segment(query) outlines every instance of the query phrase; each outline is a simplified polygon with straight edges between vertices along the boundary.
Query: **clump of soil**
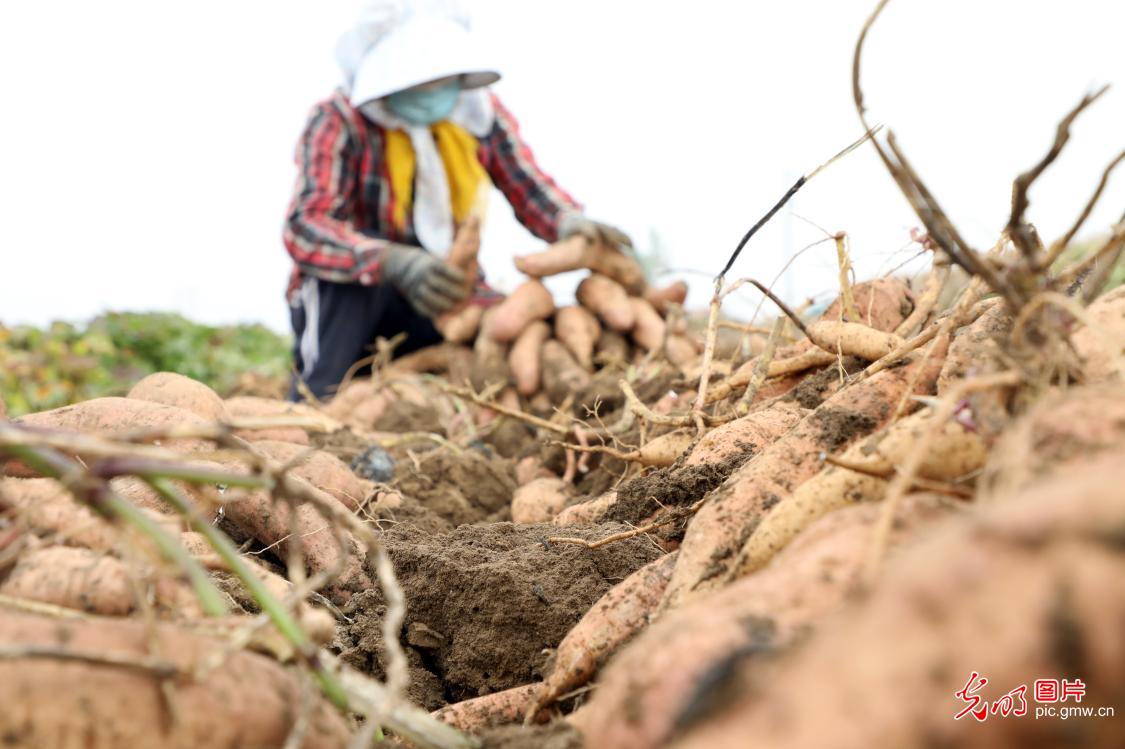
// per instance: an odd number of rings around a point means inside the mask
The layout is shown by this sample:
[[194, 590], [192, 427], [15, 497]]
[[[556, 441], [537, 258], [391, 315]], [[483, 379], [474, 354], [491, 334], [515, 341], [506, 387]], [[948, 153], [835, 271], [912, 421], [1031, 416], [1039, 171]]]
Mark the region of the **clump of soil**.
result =
[[[826, 398], [834, 392], [832, 385], [840, 380], [840, 366], [831, 366], [806, 376], [788, 393], [783, 396], [784, 400], [793, 401], [805, 408], [814, 409], [821, 405]], [[841, 364], [846, 374], [850, 374], [863, 370], [867, 363], [858, 357], [843, 357]]]
[[[416, 513], [422, 525], [433, 525], [432, 520], [425, 517], [427, 513], [432, 513], [452, 527], [496, 518], [510, 507], [511, 497], [516, 488], [514, 469], [510, 461], [497, 456], [489, 450], [469, 448], [456, 453], [446, 450], [435, 450], [410, 457], [399, 458], [396, 465], [396, 476], [392, 486], [402, 494], [410, 506], [415, 504], [426, 512]], [[406, 515], [412, 511], [407, 507]]]
[[827, 452], [834, 452], [851, 441], [855, 437], [868, 434], [876, 428], [878, 422], [870, 415], [842, 408], [824, 408], [817, 411], [814, 417], [818, 422], [822, 431], [821, 442]]
[[481, 735], [482, 749], [582, 749], [584, 743], [581, 734], [573, 727], [562, 720], [543, 726], [503, 726], [484, 731]]
[[753, 449], [748, 449], [732, 455], [718, 463], [682, 467], [674, 466], [655, 470], [625, 482], [618, 490], [617, 500], [601, 518], [601, 522], [615, 521], [624, 523], [637, 524], [648, 518], [661, 507], [676, 507], [690, 505], [720, 485], [732, 473], [753, 456]]
[[444, 428], [437, 410], [431, 406], [417, 404], [404, 399], [398, 399], [389, 403], [385, 410], [373, 424], [375, 431], [399, 433], [404, 432], [426, 432], [440, 434], [444, 434]]
[[[409, 606], [402, 635], [416, 676], [410, 696], [428, 709], [539, 680], [546, 655], [600, 596], [612, 586], [660, 554], [647, 538], [639, 537], [593, 549], [567, 544], [547, 544], [544, 539], [557, 533], [555, 526], [499, 524], [463, 526], [445, 535], [432, 535], [402, 524], [386, 530], [384, 538]], [[380, 590], [373, 589], [354, 596], [344, 613], [354, 621], [341, 627], [337, 644], [345, 661], [380, 678], [384, 676], [384, 655], [380, 628], [385, 606]], [[593, 539], [628, 528], [611, 523], [592, 528], [568, 530], [568, 534]]]

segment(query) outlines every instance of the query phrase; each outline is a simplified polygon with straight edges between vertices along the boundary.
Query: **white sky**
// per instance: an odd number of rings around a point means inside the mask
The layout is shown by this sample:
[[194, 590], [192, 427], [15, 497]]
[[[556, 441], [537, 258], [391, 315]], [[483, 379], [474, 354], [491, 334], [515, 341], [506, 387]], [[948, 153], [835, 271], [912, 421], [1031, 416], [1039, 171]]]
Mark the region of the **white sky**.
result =
[[[284, 331], [289, 324], [282, 293], [290, 266], [279, 236], [293, 178], [292, 152], [309, 107], [338, 83], [332, 45], [353, 17], [354, 0], [195, 0], [191, 2], [37, 0], [0, 3], [0, 217], [0, 321], [7, 323], [87, 318], [106, 308], [175, 310], [207, 322], [257, 320]], [[516, 114], [541, 164], [596, 215], [624, 226], [644, 249], [657, 231], [675, 268], [692, 268], [693, 304], [705, 303], [710, 281], [742, 234], [798, 177], [861, 133], [850, 95], [850, 60], [857, 32], [874, 3], [870, 0], [794, 0], [771, 2], [624, 0], [471, 0], [479, 35], [505, 65], [499, 92]], [[1114, 0], [894, 0], [868, 40], [864, 81], [872, 119], [892, 127], [917, 168], [971, 242], [988, 247], [1006, 220], [1011, 179], [1041, 157], [1060, 117], [1088, 90], [1105, 82], [1117, 85], [1077, 123], [1071, 146], [1033, 190], [1030, 215], [1047, 240], [1062, 232], [1085, 202], [1106, 163], [1125, 146], [1125, 4]], [[822, 236], [795, 213], [831, 231], [848, 231], [861, 278], [904, 261], [912, 217], [869, 145], [813, 181], [749, 246], [734, 273], [770, 279], [791, 252]], [[491, 280], [509, 289], [520, 280], [507, 258], [541, 245], [518, 227], [501, 199], [494, 200], [483, 252]], [[835, 250], [827, 243], [805, 255], [777, 288], [792, 299], [832, 288]], [[1125, 210], [1125, 175], [1116, 175], [1088, 227], [1101, 230]]]

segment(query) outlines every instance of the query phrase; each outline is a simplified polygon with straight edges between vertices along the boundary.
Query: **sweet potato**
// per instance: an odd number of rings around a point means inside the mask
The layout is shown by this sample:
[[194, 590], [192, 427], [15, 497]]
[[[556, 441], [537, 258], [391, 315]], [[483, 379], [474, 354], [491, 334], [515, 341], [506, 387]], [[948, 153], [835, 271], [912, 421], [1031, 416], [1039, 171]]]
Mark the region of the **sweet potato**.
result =
[[440, 315], [434, 322], [435, 326], [447, 342], [458, 344], [468, 343], [475, 337], [480, 328], [485, 309], [482, 305], [469, 304], [456, 311]]
[[590, 311], [580, 305], [562, 307], [556, 312], [554, 324], [554, 336], [564, 344], [581, 366], [588, 370], [593, 369], [593, 356], [596, 344], [601, 333], [601, 327], [596, 318]]
[[[24, 552], [0, 587], [0, 594], [106, 616], [121, 616], [129, 614], [138, 607], [127, 564], [121, 560], [90, 549], [60, 546], [47, 546]], [[159, 607], [184, 615], [199, 614], [192, 592], [184, 583], [170, 579], [158, 579], [154, 581], [155, 602]]]
[[807, 325], [809, 338], [818, 347], [832, 354], [860, 357], [869, 361], [874, 361], [892, 352], [905, 342], [902, 338], [892, 333], [883, 332], [860, 323], [823, 320]]
[[589, 681], [599, 666], [621, 646], [647, 625], [650, 614], [658, 604], [674, 567], [676, 554], [672, 553], [658, 558], [642, 567], [606, 592], [583, 616], [560, 643], [555, 653], [554, 665], [536, 694], [534, 702], [530, 708], [532, 715], [554, 703], [559, 697]]
[[537, 455], [523, 457], [516, 463], [515, 470], [516, 482], [519, 487], [539, 478], [550, 478], [555, 476], [550, 470], [546, 468], [542, 458]]
[[[680, 722], [689, 723], [695, 710], [707, 704], [701, 700], [728, 682], [718, 677], [743, 662], [754, 668], [768, 667], [769, 661], [760, 656], [783, 650], [843, 604], [864, 557], [879, 507], [863, 504], [830, 514], [811, 526], [765, 570], [690, 601], [682, 610], [667, 613], [630, 642], [602, 669], [598, 687], [579, 720], [588, 749], [637, 749], [666, 745]], [[910, 497], [903, 507], [902, 520], [896, 527], [891, 539], [896, 545], [912, 541], [921, 529], [949, 514], [953, 503], [932, 497]], [[738, 734], [744, 746], [748, 733]], [[635, 720], [622, 719], [625, 714], [637, 716]]]
[[286, 442], [266, 441], [255, 442], [255, 448], [265, 453], [268, 457], [281, 464], [287, 464], [301, 454], [306, 453], [291, 470], [291, 474], [307, 481], [314, 486], [330, 494], [351, 510], [356, 510], [372, 488], [370, 484], [356, 476], [344, 462], [335, 456], [320, 450], [309, 452], [301, 446]]
[[[141, 661], [152, 656], [196, 677], [177, 681], [175, 692], [176, 720], [168, 720], [168, 703], [156, 677], [147, 670], [47, 657], [5, 658], [0, 686], [0, 735], [6, 736], [11, 749], [109, 749], [113, 747], [161, 747], [165, 749], [197, 749], [202, 746], [247, 749], [283, 746], [299, 709], [301, 688], [295, 675], [267, 657], [237, 650], [221, 660], [215, 670], [200, 668], [206, 660], [227, 647], [225, 638], [200, 636], [168, 623], [157, 623], [151, 637], [144, 620], [98, 619], [73, 621], [6, 610], [0, 613], [0, 639], [9, 650], [50, 649]], [[343, 717], [315, 695], [308, 731], [301, 749], [345, 749], [350, 733]]]
[[474, 359], [471, 380], [473, 386], [479, 390], [498, 382], [506, 382], [509, 378], [509, 372], [507, 360], [508, 345], [496, 340], [486, 332], [491, 327], [492, 321], [498, 313], [498, 307], [492, 307], [484, 312], [482, 324], [482, 334], [477, 336], [473, 345]]
[[[904, 281], [895, 277], [885, 277], [856, 284], [852, 289], [856, 308], [860, 315], [860, 320], [851, 320], [882, 331], [891, 332], [909, 316], [914, 308], [914, 295]], [[843, 303], [838, 297], [822, 314], [819, 319], [827, 321], [835, 321], [843, 319], [844, 315]]]
[[[753, 736], [762, 746], [793, 748], [831, 745], [836, 747], [909, 746], [1007, 747], [1064, 745], [1078, 741], [1089, 747], [1118, 747], [1125, 741], [1125, 727], [1119, 719], [1033, 720], [1036, 679], [1081, 679], [1086, 693], [1082, 704], [1109, 705], [1120, 695], [1123, 675], [1120, 624], [1125, 618], [1125, 557], [1108, 529], [1125, 527], [1125, 506], [1120, 501], [1120, 470], [1125, 454], [1120, 451], [1076, 463], [1053, 479], [1004, 498], [945, 525], [924, 542], [897, 555], [870, 597], [843, 613], [780, 664], [767, 686], [748, 679], [746, 667], [733, 669], [726, 684], [747, 686], [726, 691], [723, 704], [695, 726], [680, 725], [686, 735], [675, 746], [681, 749], [732, 749], [746, 745], [739, 737]], [[953, 718], [969, 703], [954, 697], [975, 672], [988, 680], [969, 685], [992, 709], [1008, 691], [1025, 685], [1028, 717]]]
[[640, 293], [644, 290], [645, 282], [643, 271], [637, 261], [630, 256], [600, 242], [593, 242], [582, 236], [574, 236], [555, 243], [542, 252], [516, 257], [514, 262], [518, 270], [535, 279], [586, 268], [612, 279], [633, 293]]
[[622, 286], [606, 276], [591, 274], [579, 284], [576, 290], [576, 299], [584, 306], [591, 311], [611, 329], [623, 333], [631, 332], [636, 322], [636, 313], [629, 301], [628, 294]]
[[472, 353], [468, 347], [447, 341], [446, 343], [424, 347], [393, 360], [388, 366], [386, 371], [390, 375], [444, 374], [454, 371], [460, 367], [466, 367], [466, 363], [471, 359]]
[[682, 369], [686, 369], [699, 361], [699, 352], [691, 338], [681, 334], [672, 334], [666, 338], [664, 353], [668, 360], [674, 365]]
[[541, 349], [543, 386], [546, 393], [554, 403], [561, 403], [568, 397], [586, 388], [590, 382], [590, 374], [576, 362], [562, 343], [553, 339], [545, 341]]
[[688, 526], [673, 579], [666, 593], [663, 608], [675, 607], [693, 593], [714, 587], [728, 571], [734, 555], [757, 526], [765, 512], [818, 470], [820, 452], [833, 453], [877, 429], [888, 421], [913, 380], [915, 393], [929, 394], [937, 376], [944, 347], [943, 343], [919, 373], [920, 362], [888, 370], [840, 390], [805, 417], [782, 437], [754, 456], [716, 489]]
[[[343, 427], [338, 420], [306, 404], [251, 396], [236, 396], [225, 401], [228, 412], [232, 418], [274, 418], [293, 417], [317, 422], [316, 430], [330, 432]], [[304, 428], [296, 427], [272, 427], [267, 429], [238, 431], [237, 435], [250, 441], [268, 440], [289, 442], [305, 445], [309, 444], [308, 434]]]
[[[334, 583], [333, 596], [340, 600], [347, 600], [351, 594], [369, 588], [372, 582], [366, 571], [357, 541], [346, 531], [342, 531], [344, 546], [340, 549], [330, 526], [311, 505], [304, 504], [297, 507], [297, 529], [307, 568], [312, 572], [333, 568], [343, 553], [341, 573]], [[288, 550], [293, 531], [288, 507], [281, 502], [273, 503], [265, 491], [254, 491], [224, 504], [224, 515], [238, 527], [265, 545], [277, 545], [279, 555], [284, 556]]]
[[0, 478], [0, 511], [7, 511], [20, 518], [27, 527], [39, 535], [50, 535], [55, 543], [84, 547], [98, 551], [107, 551], [117, 543], [118, 536], [111, 524], [88, 507], [79, 502], [61, 485], [53, 479], [41, 478], [18, 479], [14, 478]]
[[662, 288], [650, 286], [646, 289], [643, 296], [661, 315], [667, 314], [669, 307], [674, 304], [682, 306], [686, 300], [689, 287], [682, 279]]
[[153, 402], [176, 407], [189, 411], [208, 421], [225, 421], [228, 417], [227, 410], [221, 398], [210, 388], [204, 384], [179, 374], [170, 372], [159, 372], [147, 376], [134, 385], [127, 395], [128, 398]]
[[617, 502], [617, 491], [609, 491], [594, 499], [578, 503], [567, 507], [554, 517], [553, 523], [558, 526], [581, 525], [590, 525], [596, 522], [601, 515]]
[[547, 319], [554, 311], [554, 300], [549, 290], [540, 281], [532, 279], [521, 284], [486, 316], [483, 325], [483, 334], [500, 343], [510, 343], [529, 325], [534, 321]]
[[477, 733], [491, 727], [520, 722], [533, 700], [539, 685], [534, 683], [520, 686], [451, 704], [431, 713], [433, 717], [466, 732]]
[[808, 411], [794, 403], [780, 402], [767, 408], [729, 422], [705, 434], [694, 447], [685, 462], [687, 466], [720, 463], [732, 456], [749, 452], [758, 453], [791, 429]]
[[635, 322], [632, 332], [633, 340], [644, 349], [649, 352], [660, 349], [664, 345], [666, 328], [664, 321], [656, 310], [646, 300], [636, 297], [629, 297], [629, 303], [633, 310]]
[[1025, 414], [1008, 426], [994, 446], [982, 476], [978, 493], [981, 501], [986, 502], [1047, 480], [1060, 473], [1070, 470], [1069, 466], [1075, 459], [1088, 458], [1114, 450], [1125, 444], [1125, 403], [1119, 383], [1110, 383], [1075, 387], [1047, 395]]
[[1071, 340], [1082, 361], [1083, 373], [1086, 382], [1090, 383], [1111, 380], [1119, 382], [1125, 381], [1125, 286], [1120, 286], [1096, 299], [1086, 310], [1088, 323], [1073, 334]]
[[15, 567], [0, 586], [0, 594], [107, 616], [123, 616], [133, 611], [136, 603], [125, 563], [120, 560], [88, 549], [54, 546], [24, 552]]
[[93, 399], [47, 411], [29, 414], [14, 420], [20, 424], [36, 427], [83, 432], [104, 433], [139, 429], [201, 424], [206, 422], [193, 412], [180, 408], [143, 400], [114, 397], [105, 397]]
[[[830, 466], [804, 483], [767, 512], [735, 558], [730, 574], [734, 577], [748, 574], [762, 567], [800, 531], [820, 517], [855, 502], [877, 502], [884, 497], [888, 480], [884, 478], [838, 466]], [[932, 424], [930, 412], [920, 412], [901, 419], [880, 432], [844, 451], [840, 458], [851, 465], [861, 466], [872, 473], [888, 475], [908, 458], [917, 443]], [[942, 426], [918, 472], [919, 477], [948, 482], [982, 469], [988, 452], [980, 437], [953, 419]]]
[[529, 524], [550, 522], [565, 506], [573, 491], [572, 485], [557, 478], [538, 478], [516, 489], [512, 499], [512, 521], [516, 523]]
[[587, 447], [573, 447], [575, 451], [607, 454], [619, 460], [638, 463], [648, 467], [667, 467], [676, 462], [691, 446], [695, 440], [694, 433], [684, 429], [677, 429], [650, 440], [637, 449], [630, 451], [623, 451], [604, 445], [598, 445]]
[[541, 378], [541, 349], [544, 342], [551, 334], [550, 326], [542, 320], [535, 320], [522, 331], [514, 342], [508, 356], [508, 364], [518, 393], [528, 397], [539, 390]]

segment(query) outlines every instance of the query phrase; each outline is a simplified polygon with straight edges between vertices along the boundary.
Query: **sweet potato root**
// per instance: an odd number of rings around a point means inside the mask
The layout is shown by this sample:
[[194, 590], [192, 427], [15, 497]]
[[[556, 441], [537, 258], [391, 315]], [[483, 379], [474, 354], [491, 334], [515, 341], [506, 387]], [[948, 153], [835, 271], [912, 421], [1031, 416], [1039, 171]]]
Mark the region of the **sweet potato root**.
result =
[[227, 410], [221, 398], [208, 386], [180, 374], [169, 372], [159, 372], [147, 376], [136, 383], [126, 397], [178, 407], [191, 412], [208, 421], [225, 421], [228, 417]]
[[[897, 465], [903, 463], [932, 423], [930, 412], [919, 412], [899, 420], [877, 434], [845, 450], [841, 456], [842, 461], [871, 472], [866, 473], [838, 466], [830, 466], [799, 486], [795, 491], [769, 510], [738, 553], [730, 572], [733, 577], [748, 574], [762, 567], [800, 531], [820, 517], [857, 501], [879, 501], [884, 497], [888, 479]], [[952, 420], [942, 426], [919, 471], [919, 477], [941, 481], [952, 481], [983, 468], [988, 451], [980, 437], [956, 421]]]
[[638, 449], [625, 452], [608, 446], [598, 445], [587, 447], [571, 446], [575, 451], [582, 452], [607, 454], [619, 460], [634, 462], [647, 467], [666, 467], [674, 464], [695, 441], [694, 434], [684, 429], [678, 429], [655, 438], [647, 442]]
[[829, 353], [847, 356], [857, 356], [870, 361], [874, 361], [890, 353], [903, 344], [904, 340], [895, 334], [883, 332], [860, 323], [823, 320], [810, 324], [807, 329], [809, 337], [815, 345]]
[[[236, 650], [214, 670], [197, 669], [206, 659], [226, 646], [224, 639], [196, 635], [170, 624], [158, 623], [150, 638], [142, 620], [95, 619], [72, 621], [4, 610], [0, 615], [0, 640], [15, 653], [23, 648], [55, 650], [139, 660], [152, 657], [199, 676], [176, 683], [176, 721], [168, 720], [167, 704], [157, 678], [147, 670], [47, 657], [6, 658], [0, 686], [0, 735], [8, 736], [10, 748], [105, 749], [112, 747], [161, 747], [165, 749], [197, 749], [204, 746], [243, 749], [283, 746], [299, 708], [301, 687], [294, 675], [267, 657]], [[350, 733], [342, 717], [316, 696], [304, 749], [345, 749]]]
[[512, 522], [528, 524], [550, 522], [565, 506], [573, 491], [572, 485], [557, 478], [537, 478], [516, 489], [512, 499]]
[[536, 694], [528, 718], [553, 703], [564, 694], [588, 682], [602, 662], [648, 624], [648, 618], [659, 602], [674, 567], [676, 554], [672, 553], [659, 558], [639, 569], [605, 593], [570, 631], [556, 649], [554, 666]]
[[[330, 432], [339, 429], [342, 425], [338, 420], [306, 404], [252, 396], [236, 396], [225, 401], [227, 410], [232, 418], [278, 418], [291, 417], [309, 420], [317, 423], [316, 430]], [[308, 434], [305, 429], [297, 427], [272, 427], [267, 429], [238, 431], [237, 435], [249, 441], [269, 440], [290, 442], [303, 445], [309, 444]]]
[[601, 333], [601, 327], [596, 318], [590, 311], [580, 305], [574, 305], [561, 308], [555, 313], [554, 336], [564, 344], [581, 366], [590, 371], [593, 367], [593, 356], [596, 344]]
[[532, 279], [521, 284], [505, 299], [492, 310], [492, 314], [486, 315], [482, 333], [500, 343], [508, 343], [516, 339], [525, 328], [536, 320], [543, 320], [551, 316], [554, 311], [554, 300], [549, 290], [539, 281]]
[[674, 607], [695, 592], [711, 588], [718, 584], [729, 570], [734, 555], [757, 526], [765, 512], [818, 470], [820, 452], [833, 453], [879, 428], [890, 419], [907, 389], [913, 381], [915, 393], [928, 394], [937, 376], [944, 347], [942, 343], [935, 359], [931, 359], [921, 371], [919, 362], [888, 370], [839, 391], [804, 418], [783, 436], [747, 462], [716, 489], [688, 526], [675, 573], [667, 591], [662, 608]]
[[[630, 642], [602, 670], [597, 691], [576, 720], [589, 749], [638, 749], [666, 745], [679, 724], [689, 723], [710, 693], [728, 682], [714, 678], [743, 662], [756, 669], [769, 666], [760, 656], [785, 649], [814, 625], [842, 606], [862, 561], [879, 508], [871, 504], [844, 509], [816, 521], [764, 571], [690, 601], [682, 610], [667, 613]], [[953, 503], [938, 498], [909, 496], [892, 539], [896, 545], [914, 540], [920, 528], [946, 516]], [[636, 720], [621, 719], [626, 714], [638, 716]], [[740, 733], [742, 745], [750, 734]]]
[[688, 292], [688, 285], [683, 281], [676, 281], [666, 287], [660, 288], [651, 286], [646, 289], [643, 296], [661, 315], [667, 314], [669, 307], [674, 304], [682, 306], [686, 300]]
[[475, 733], [494, 726], [516, 723], [522, 720], [526, 711], [533, 700], [539, 685], [535, 684], [528, 684], [448, 705], [432, 713], [433, 717], [466, 732]]
[[633, 310], [635, 321], [632, 336], [636, 343], [649, 352], [660, 349], [664, 345], [665, 339], [666, 325], [663, 319], [650, 303], [643, 299], [636, 297], [629, 297], [629, 303]]
[[623, 333], [629, 333], [636, 323], [636, 314], [629, 301], [628, 294], [622, 286], [606, 276], [592, 274], [579, 284], [576, 291], [576, 299], [605, 323], [610, 329]]
[[[1040, 678], [1081, 679], [1087, 696], [1081, 704], [1108, 705], [1120, 694], [1123, 673], [1119, 633], [1125, 614], [1125, 557], [1107, 529], [1125, 527], [1119, 480], [1125, 454], [1120, 451], [1073, 464], [1054, 479], [997, 501], [942, 527], [927, 540], [895, 556], [871, 597], [842, 614], [781, 663], [766, 687], [755, 689], [745, 666], [735, 669], [726, 683], [747, 685], [724, 694], [726, 701], [696, 726], [687, 726], [678, 749], [732, 749], [746, 745], [738, 738], [752, 736], [764, 746], [788, 748], [823, 746], [826, 735], [839, 747], [939, 745], [978, 748], [1066, 744], [1079, 733], [1085, 746], [1111, 748], [1125, 742], [1125, 729], [1118, 719], [1076, 718], [1070, 721], [1034, 720], [1034, 682]], [[990, 708], [1009, 691], [1025, 685], [1029, 717], [952, 718], [968, 704], [954, 696], [976, 672], [989, 680], [978, 693]]]
[[531, 396], [539, 390], [541, 379], [542, 365], [541, 350], [544, 342], [550, 336], [551, 328], [545, 321], [535, 320], [523, 330], [515, 340], [508, 355], [508, 364], [518, 393], [525, 396]]

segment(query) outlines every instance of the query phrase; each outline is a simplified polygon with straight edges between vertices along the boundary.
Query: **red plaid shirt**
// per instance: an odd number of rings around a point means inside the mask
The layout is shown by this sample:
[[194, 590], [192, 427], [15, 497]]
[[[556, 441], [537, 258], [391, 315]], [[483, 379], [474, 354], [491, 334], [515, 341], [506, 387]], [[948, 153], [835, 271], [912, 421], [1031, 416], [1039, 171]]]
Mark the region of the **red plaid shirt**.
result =
[[[331, 282], [375, 284], [381, 280], [380, 261], [388, 243], [419, 245], [408, 214], [405, 230], [399, 233], [392, 220], [394, 200], [383, 155], [383, 129], [365, 118], [340, 91], [315, 106], [296, 150], [298, 176], [284, 231], [284, 243], [295, 264], [289, 287], [290, 299], [304, 276], [311, 275]], [[480, 141], [479, 160], [511, 205], [518, 220], [532, 233], [550, 243], [557, 239], [558, 223], [564, 210], [579, 210], [579, 205], [538, 167], [527, 144], [520, 137], [516, 121], [495, 95], [490, 95], [497, 115], [491, 132]]]

